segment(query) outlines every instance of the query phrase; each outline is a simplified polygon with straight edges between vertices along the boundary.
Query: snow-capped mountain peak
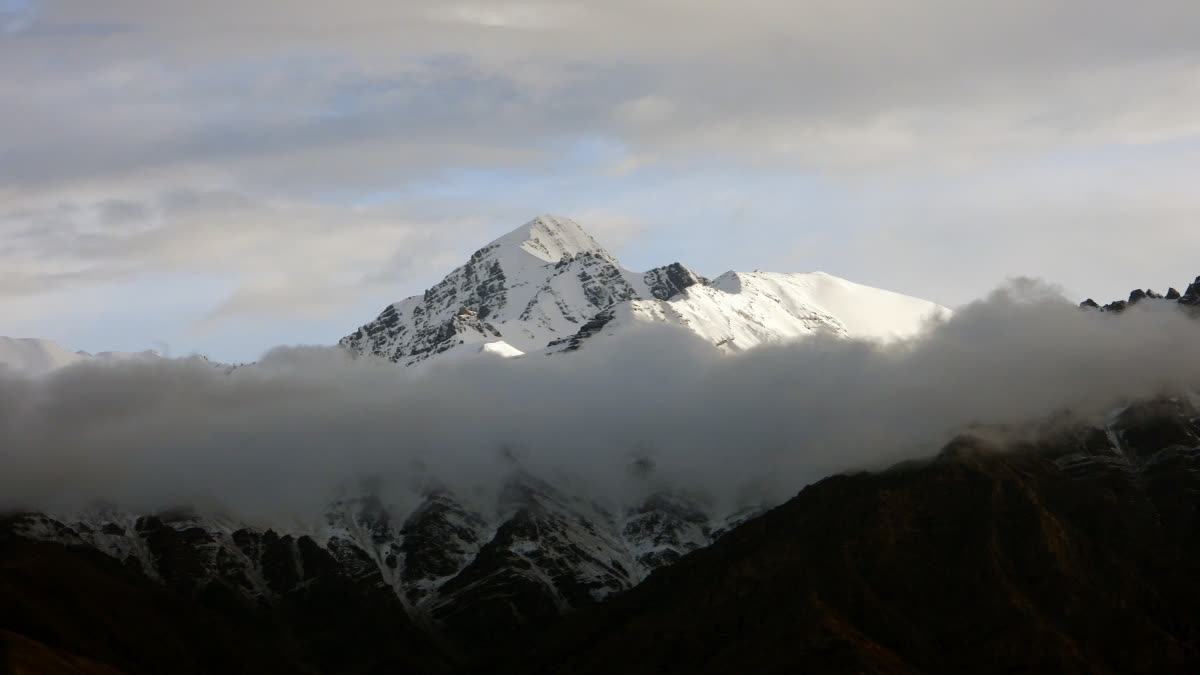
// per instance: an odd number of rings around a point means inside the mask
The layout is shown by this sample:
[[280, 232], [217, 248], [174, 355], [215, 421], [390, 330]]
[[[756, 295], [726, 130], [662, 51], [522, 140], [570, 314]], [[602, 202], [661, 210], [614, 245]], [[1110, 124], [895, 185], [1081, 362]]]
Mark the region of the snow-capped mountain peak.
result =
[[597, 241], [580, 226], [572, 220], [547, 214], [543, 214], [496, 240], [488, 248], [517, 248], [547, 263], [556, 263], [565, 258], [573, 258], [582, 254], [589, 253], [608, 259], [613, 258]]
[[633, 322], [664, 322], [683, 326], [725, 351], [740, 351], [763, 343], [783, 341], [826, 332], [843, 337], [889, 341], [918, 333], [928, 319], [948, 316], [949, 310], [931, 302], [857, 284], [823, 273], [793, 274], [729, 272], [710, 282], [678, 262], [639, 274], [626, 269], [588, 233], [570, 219], [543, 214], [475, 252], [467, 262], [423, 294], [389, 306], [375, 319], [341, 341], [341, 345], [362, 353], [372, 353], [409, 366], [451, 353], [515, 355], [521, 353], [569, 351], [580, 348], [597, 335], [609, 334]]
[[[378, 317], [341, 341], [341, 345], [362, 353], [372, 353], [408, 365], [459, 352], [516, 354], [543, 350], [553, 342], [572, 337], [596, 315], [621, 302], [647, 298], [666, 298], [703, 279], [678, 263], [639, 274], [622, 267], [611, 254], [573, 220], [546, 215], [534, 219], [476, 251], [469, 260], [423, 294], [388, 306]], [[480, 349], [484, 345], [502, 341], [508, 345], [492, 349]]]
[[706, 284], [695, 284], [666, 299], [635, 300], [617, 305], [596, 318], [570, 339], [551, 346], [553, 350], [574, 350], [599, 336], [614, 334], [633, 324], [658, 322], [684, 327], [726, 353], [740, 352], [767, 343], [777, 343], [823, 334], [844, 338], [889, 342], [919, 334], [928, 321], [949, 317], [950, 310], [935, 303], [851, 282], [822, 272], [789, 274], [756, 271], [751, 273], [730, 271]]

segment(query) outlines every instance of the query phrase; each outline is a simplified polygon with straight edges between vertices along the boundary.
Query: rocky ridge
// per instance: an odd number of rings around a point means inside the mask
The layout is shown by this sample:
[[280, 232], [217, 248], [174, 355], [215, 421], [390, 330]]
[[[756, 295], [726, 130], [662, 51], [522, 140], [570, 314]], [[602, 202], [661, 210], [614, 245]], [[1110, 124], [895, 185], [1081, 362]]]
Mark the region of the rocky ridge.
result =
[[1081, 308], [1097, 311], [1118, 313], [1132, 306], [1144, 301], [1165, 303], [1190, 308], [1200, 306], [1200, 277], [1197, 278], [1187, 286], [1185, 292], [1181, 293], [1173, 287], [1168, 288], [1166, 294], [1160, 294], [1150, 289], [1133, 289], [1126, 300], [1116, 300], [1102, 306], [1090, 297], [1080, 303]]
[[794, 274], [728, 272], [711, 281], [678, 262], [640, 273], [627, 270], [576, 223], [564, 218], [541, 216], [475, 252], [468, 261], [424, 293], [387, 306], [378, 317], [341, 340], [341, 345], [358, 353], [377, 355], [405, 365], [416, 365], [443, 355], [480, 352], [489, 344], [505, 343], [504, 353], [551, 353], [578, 350], [593, 340], [637, 324], [667, 324], [682, 327], [725, 352], [743, 351], [764, 343], [785, 341], [817, 334], [888, 341], [918, 334], [927, 321], [948, 317], [951, 311], [930, 302], [856, 284], [824, 273]]
[[1200, 635], [1192, 619], [1200, 609], [1200, 415], [1188, 396], [1131, 404], [1100, 425], [1050, 425], [1033, 441], [1004, 440], [998, 429], [958, 437], [931, 460], [908, 462], [884, 472], [834, 476], [806, 488], [797, 497], [655, 575], [635, 589], [524, 642], [523, 649], [475, 671], [523, 673], [932, 672], [1068, 672], [1072, 673], [1193, 672], [1200, 666]]
[[375, 354], [405, 365], [413, 365], [439, 355], [501, 341], [524, 353], [543, 349], [553, 341], [570, 337], [593, 317], [617, 303], [634, 299], [668, 297], [705, 280], [678, 262], [640, 274], [622, 268], [615, 258], [572, 220], [545, 215], [539, 217], [473, 253], [469, 260], [420, 296], [414, 296], [389, 306], [374, 320], [340, 341], [341, 345], [361, 353]]
[[32, 513], [10, 516], [6, 530], [23, 538], [98, 551], [129, 569], [187, 596], [224, 597], [228, 602], [277, 607], [309, 589], [333, 582], [403, 611], [414, 624], [452, 642], [471, 641], [477, 649], [481, 633], [500, 638], [527, 625], [539, 625], [633, 587], [654, 570], [712, 542], [720, 533], [755, 514], [754, 509], [718, 519], [682, 496], [653, 494], [642, 505], [621, 514], [568, 496], [533, 476], [518, 472], [506, 483], [492, 516], [469, 507], [447, 491], [432, 491], [418, 508], [398, 520], [379, 498], [369, 494], [339, 501], [327, 512], [325, 526], [298, 531], [255, 528], [185, 509], [139, 516], [100, 509], [72, 517]]

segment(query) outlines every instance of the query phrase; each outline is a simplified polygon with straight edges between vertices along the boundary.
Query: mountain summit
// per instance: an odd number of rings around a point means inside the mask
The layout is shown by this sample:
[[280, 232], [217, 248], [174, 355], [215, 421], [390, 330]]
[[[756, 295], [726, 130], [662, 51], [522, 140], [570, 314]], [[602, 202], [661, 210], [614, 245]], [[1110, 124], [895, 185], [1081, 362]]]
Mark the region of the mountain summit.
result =
[[595, 239], [572, 220], [544, 214], [525, 224], [493, 242], [491, 246], [506, 247], [516, 247], [548, 263], [556, 263], [565, 258], [571, 258], [588, 253], [609, 259], [613, 258]]
[[949, 310], [934, 303], [849, 282], [827, 274], [727, 273], [712, 282], [677, 262], [640, 273], [627, 270], [584, 229], [570, 219], [543, 214], [475, 252], [468, 261], [424, 293], [388, 306], [377, 318], [341, 340], [341, 346], [408, 365], [451, 353], [484, 351], [505, 356], [579, 349], [594, 337], [615, 332], [634, 323], [661, 322], [683, 326], [725, 351], [740, 351], [760, 345], [824, 332], [842, 337], [884, 340], [903, 338], [919, 332], [927, 319], [948, 316]]
[[389, 306], [374, 320], [339, 342], [361, 353], [371, 353], [409, 365], [453, 351], [477, 351], [494, 342], [489, 351], [510, 355], [545, 349], [551, 342], [574, 335], [598, 313], [621, 302], [645, 298], [666, 298], [689, 286], [706, 281], [678, 263], [639, 274], [623, 268], [595, 239], [570, 219], [544, 215], [527, 223], [476, 251], [470, 259], [421, 296], [414, 296]]

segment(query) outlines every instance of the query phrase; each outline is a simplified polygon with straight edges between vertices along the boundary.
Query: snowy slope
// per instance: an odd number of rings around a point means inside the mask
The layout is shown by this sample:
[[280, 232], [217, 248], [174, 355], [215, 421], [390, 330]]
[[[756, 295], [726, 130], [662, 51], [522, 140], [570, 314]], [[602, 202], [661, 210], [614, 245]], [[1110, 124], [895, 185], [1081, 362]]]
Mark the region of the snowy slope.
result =
[[102, 352], [94, 355], [83, 351], [73, 352], [50, 340], [27, 338], [13, 338], [0, 336], [0, 365], [25, 375], [39, 377], [71, 364], [86, 362], [117, 362], [135, 359], [150, 358], [157, 358], [158, 354], [154, 351], [136, 352]]
[[342, 345], [359, 352], [375, 354], [406, 365], [480, 352], [509, 355], [579, 349], [595, 336], [609, 334], [634, 323], [659, 321], [683, 326], [726, 351], [741, 351], [763, 343], [785, 341], [825, 332], [847, 338], [889, 341], [917, 334], [928, 319], [949, 316], [949, 310], [931, 302], [857, 284], [824, 273], [790, 274], [729, 272], [710, 282], [677, 262], [639, 274], [626, 269], [575, 221], [542, 215], [476, 252], [469, 261], [421, 296], [411, 297], [388, 307], [375, 319], [341, 341]]
[[639, 274], [626, 269], [577, 224], [567, 219], [542, 215], [476, 251], [468, 262], [451, 272], [444, 280], [420, 296], [413, 296], [385, 308], [378, 318], [342, 340], [340, 344], [362, 353], [373, 353], [408, 366], [453, 352], [478, 352], [481, 345], [503, 341], [506, 345], [487, 350], [515, 355], [545, 348], [550, 342], [572, 336], [598, 312], [627, 300], [664, 298], [702, 280], [678, 263]]
[[711, 515], [684, 497], [658, 494], [624, 513], [615, 513], [572, 496], [527, 473], [516, 471], [506, 479], [497, 503], [490, 508], [439, 489], [429, 492], [415, 511], [397, 511], [367, 491], [332, 502], [322, 523], [251, 525], [183, 508], [152, 514], [126, 513], [104, 508], [76, 514], [25, 514], [9, 520], [15, 532], [29, 538], [92, 548], [187, 594], [223, 587], [256, 602], [275, 604], [300, 588], [339, 578], [396, 595], [413, 619], [451, 634], [485, 632], [497, 621], [506, 625], [563, 614], [637, 585], [654, 570], [714, 541], [732, 526], [762, 511], [758, 508], [734, 514]]
[[782, 342], [822, 333], [850, 339], [862, 339], [889, 342], [918, 334], [929, 320], [947, 318], [951, 310], [931, 302], [847, 281], [822, 272], [800, 274], [727, 272], [707, 285], [696, 285], [667, 300], [637, 300], [616, 306], [607, 321], [566, 343], [562, 348], [578, 348], [595, 335], [611, 335], [628, 325], [643, 322], [664, 322], [682, 326], [726, 352], [742, 351], [765, 343]]

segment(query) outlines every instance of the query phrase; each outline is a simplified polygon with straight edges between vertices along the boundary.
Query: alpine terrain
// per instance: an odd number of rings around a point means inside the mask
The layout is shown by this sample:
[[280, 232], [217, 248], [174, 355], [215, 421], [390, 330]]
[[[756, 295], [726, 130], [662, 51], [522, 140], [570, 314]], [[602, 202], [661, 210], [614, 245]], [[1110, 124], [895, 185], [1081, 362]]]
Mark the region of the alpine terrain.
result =
[[[304, 528], [253, 526], [187, 507], [160, 513], [126, 513], [102, 507], [81, 514], [10, 513], [2, 528], [9, 542], [19, 541], [18, 551], [38, 550], [37, 541], [102, 555], [127, 574], [224, 611], [252, 617], [265, 608], [287, 621], [266, 639], [298, 641], [292, 657], [318, 670], [330, 669], [319, 632], [290, 622], [305, 602], [349, 612], [363, 602], [392, 622], [434, 635], [448, 654], [476, 653], [506, 640], [507, 633], [541, 625], [637, 585], [655, 570], [707, 545], [768, 505], [755, 504], [720, 514], [679, 494], [653, 493], [644, 503], [620, 512], [575, 497], [516, 466], [493, 504], [471, 509], [459, 495], [434, 487], [410, 513], [396, 515], [366, 487], [329, 506], [324, 523]], [[641, 274], [627, 270], [574, 221], [543, 215], [484, 247], [432, 289], [395, 304], [341, 342], [349, 349], [409, 366], [481, 352], [505, 357], [570, 352], [637, 322], [667, 322], [685, 327], [728, 352], [824, 332], [843, 337], [888, 340], [916, 334], [927, 320], [949, 314], [937, 304], [851, 283], [825, 274], [727, 273], [711, 281], [676, 262]], [[21, 373], [40, 377], [77, 361], [122, 358], [74, 353], [46, 341], [4, 339], [1, 361]], [[20, 614], [24, 633], [44, 636], [50, 628], [33, 615]], [[119, 652], [105, 652], [104, 662], [121, 661]]]
[[666, 322], [687, 328], [724, 351], [742, 351], [764, 343], [794, 339], [822, 332], [848, 338], [891, 340], [917, 335], [926, 321], [948, 316], [949, 310], [931, 302], [857, 284], [822, 273], [797, 274], [728, 272], [711, 281], [677, 262], [640, 273], [628, 271], [590, 235], [570, 219], [542, 215], [475, 252], [471, 259], [424, 293], [388, 306], [377, 318], [343, 339], [341, 344], [360, 353], [377, 355], [410, 366], [437, 356], [484, 351], [503, 356], [576, 350], [586, 345], [588, 341], [639, 322]]
[[[1108, 420], [1047, 429], [1036, 441], [996, 442], [997, 434], [959, 438], [929, 462], [908, 463], [880, 473], [836, 476], [810, 486], [784, 505], [751, 503], [725, 513], [678, 493], [658, 492], [622, 509], [592, 502], [514, 462], [489, 503], [433, 484], [412, 509], [396, 510], [367, 483], [344, 491], [315, 523], [246, 523], [189, 506], [139, 514], [100, 504], [81, 512], [0, 513], [0, 664], [19, 672], [134, 673], [175, 672], [381, 673], [386, 672], [750, 672], [1005, 671], [1031, 668], [1061, 672], [1186, 672], [1200, 663], [1200, 636], [1192, 619], [1200, 612], [1200, 483], [1200, 413], [1186, 391], [1114, 410]], [[544, 215], [483, 248], [423, 295], [400, 301], [341, 342], [351, 350], [413, 367], [474, 353], [559, 359], [639, 323], [664, 322], [685, 328], [727, 353], [817, 334], [885, 341], [911, 336], [949, 311], [939, 305], [820, 274], [727, 273], [709, 281], [677, 262], [640, 274], [625, 269], [576, 224]], [[47, 343], [5, 340], [4, 361], [39, 377], [77, 358]]]

